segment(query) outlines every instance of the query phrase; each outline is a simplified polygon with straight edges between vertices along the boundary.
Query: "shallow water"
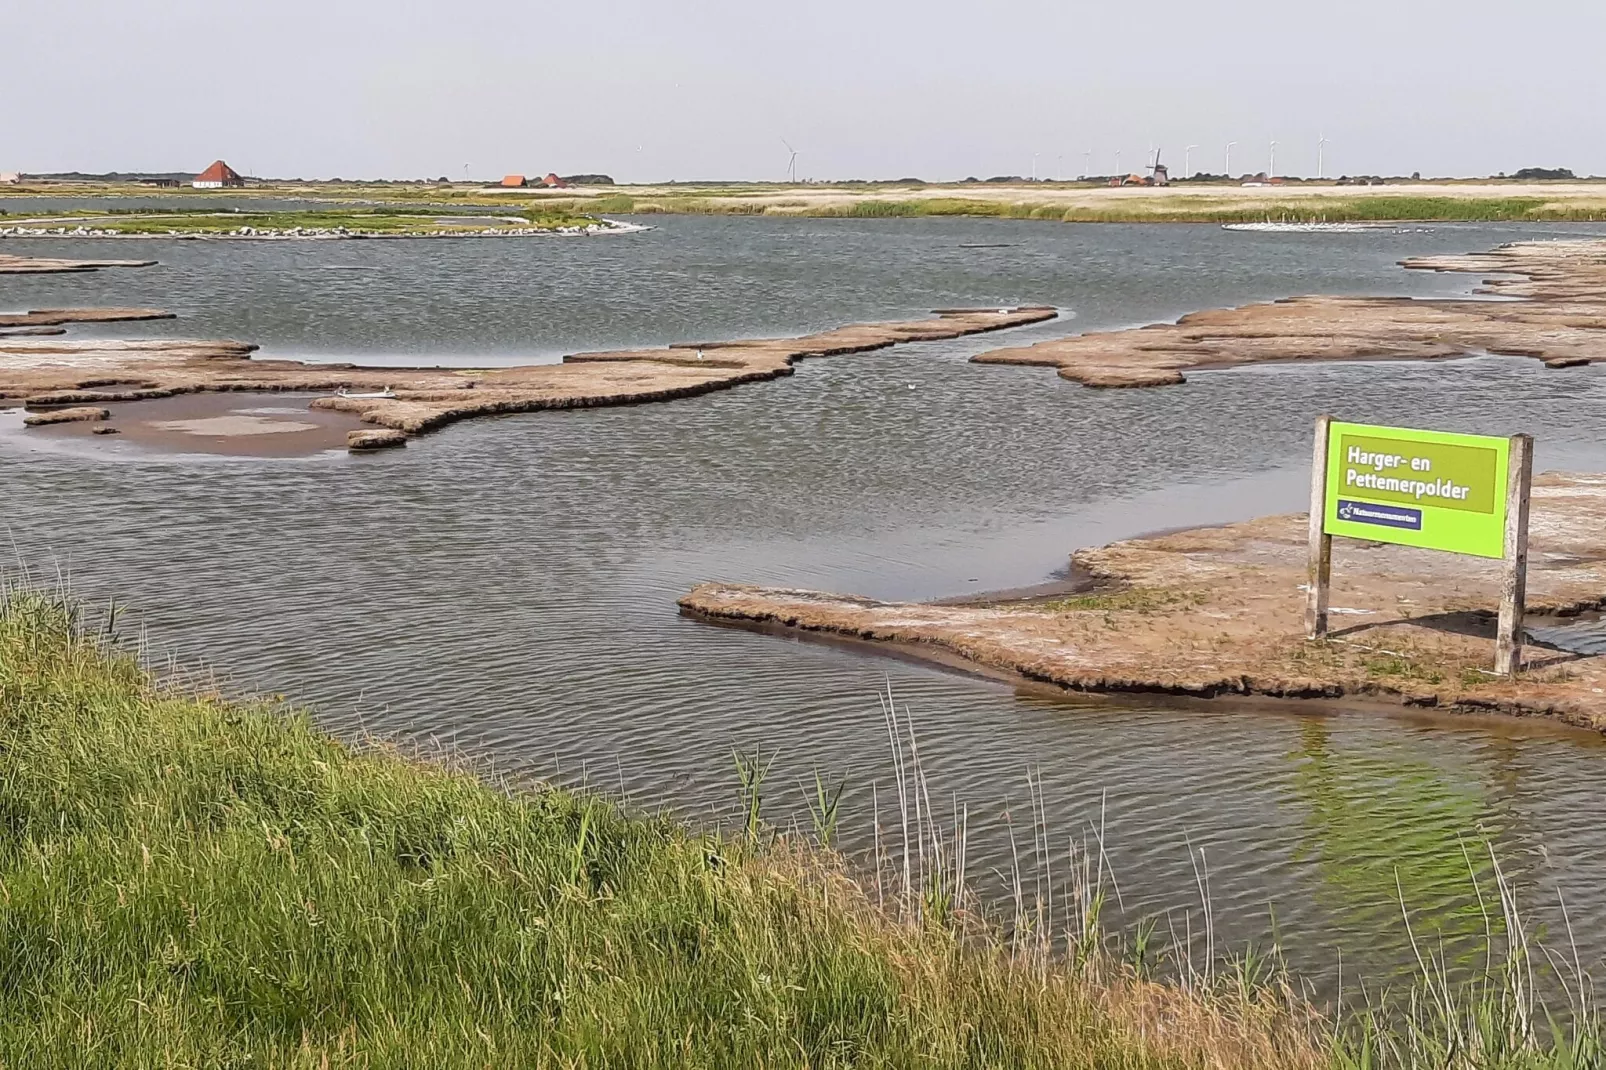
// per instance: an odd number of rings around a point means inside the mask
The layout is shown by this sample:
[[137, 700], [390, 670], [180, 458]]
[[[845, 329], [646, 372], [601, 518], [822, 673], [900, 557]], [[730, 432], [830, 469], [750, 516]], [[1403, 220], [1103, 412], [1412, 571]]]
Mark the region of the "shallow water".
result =
[[131, 602], [152, 644], [256, 687], [305, 697], [332, 728], [455, 747], [517, 774], [588, 781], [694, 817], [730, 818], [735, 798], [732, 747], [775, 749], [770, 817], [805, 822], [800, 784], [815, 769], [849, 778], [842, 828], [850, 849], [871, 845], [872, 790], [888, 822], [891, 765], [877, 694], [889, 687], [914, 718], [935, 804], [970, 807], [970, 869], [983, 882], [1012, 865], [1006, 811], [1029, 864], [1026, 772], [1038, 774], [1060, 874], [1065, 845], [1100, 820], [1126, 915], [1170, 908], [1177, 933], [1200, 930], [1198, 875], [1205, 871], [1219, 947], [1278, 934], [1296, 967], [1328, 990], [1341, 952], [1347, 974], [1383, 975], [1410, 961], [1393, 882], [1396, 871], [1419, 931], [1445, 931], [1454, 955], [1476, 929], [1462, 849], [1487, 835], [1553, 936], [1561, 925], [1553, 887], [1563, 887], [1586, 959], [1606, 955], [1605, 753], [1598, 738], [1536, 723], [1434, 719], [1341, 706], [1293, 710], [1233, 701], [1185, 708], [1075, 701], [866, 652], [701, 624], [676, 615], [675, 599], [697, 581], [718, 578], [916, 599], [1039, 582], [1064, 567], [1069, 550], [1147, 531], [1301, 508], [1314, 415], [1537, 436], [1539, 468], [1606, 469], [1606, 373], [1494, 357], [1433, 364], [1284, 365], [1196, 374], [1180, 389], [1095, 392], [1038, 369], [972, 366], [967, 356], [1000, 345], [1297, 292], [1455, 294], [1476, 279], [1399, 271], [1401, 255], [1481, 249], [1512, 238], [1588, 229], [1436, 226], [1382, 234], [1256, 235], [1202, 227], [1089, 227], [992, 220], [785, 220], [663, 217], [649, 233], [596, 239], [326, 243], [27, 242], [41, 255], [157, 256], [156, 269], [0, 279], [0, 307], [156, 304], [182, 313], [179, 321], [112, 325], [119, 334], [227, 335], [263, 343], [266, 354], [488, 364], [585, 349], [804, 330], [961, 304], [1056, 303], [1069, 318], [1023, 331], [805, 362], [790, 379], [662, 405], [527, 415], [459, 424], [384, 456], [279, 460], [62, 454], [0, 439], [0, 497], [7, 534], [40, 577], [64, 567], [81, 593]]
[[0, 195], [0, 225], [6, 225], [6, 216], [18, 219], [81, 211], [97, 210], [122, 212], [181, 209], [197, 212], [242, 211], [274, 212], [327, 208], [332, 202], [327, 199], [296, 197], [267, 197], [243, 196], [227, 193], [155, 193], [150, 194], [97, 197], [65, 195], [15, 196]]

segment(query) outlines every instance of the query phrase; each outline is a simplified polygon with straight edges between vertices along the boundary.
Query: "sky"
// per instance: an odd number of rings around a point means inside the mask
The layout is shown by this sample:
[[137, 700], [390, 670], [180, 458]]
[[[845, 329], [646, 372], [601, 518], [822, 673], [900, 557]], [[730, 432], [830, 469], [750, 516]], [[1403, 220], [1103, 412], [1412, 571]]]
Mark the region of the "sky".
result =
[[560, 0], [539, 4], [420, 0], [9, 0], [0, 11], [0, 171], [198, 171], [219, 156], [247, 175], [311, 178], [495, 178], [507, 173], [608, 173], [620, 181], [785, 178], [792, 145], [799, 177], [816, 179], [1108, 174], [1138, 169], [1155, 146], [1173, 171], [1223, 171], [1229, 140], [1233, 173], [1266, 170], [1274, 138], [1278, 173], [1314, 176], [1322, 136], [1325, 173], [1479, 176], [1541, 165], [1606, 176], [1606, 4], [1595, 0], [1347, 0], [1342, 4], [1232, 0], [989, 0], [816, 0], [779, 4], [755, 0]]

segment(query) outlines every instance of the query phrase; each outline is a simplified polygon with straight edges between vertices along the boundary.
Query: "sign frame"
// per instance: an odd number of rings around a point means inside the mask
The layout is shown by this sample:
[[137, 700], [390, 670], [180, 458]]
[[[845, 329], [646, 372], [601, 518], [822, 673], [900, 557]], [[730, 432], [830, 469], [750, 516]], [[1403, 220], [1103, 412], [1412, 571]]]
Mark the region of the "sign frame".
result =
[[[1332, 538], [1349, 537], [1502, 560], [1502, 594], [1496, 636], [1496, 672], [1511, 677], [1521, 668], [1532, 469], [1532, 437], [1521, 433], [1504, 439], [1358, 424], [1337, 424], [1329, 414], [1317, 417], [1313, 447], [1309, 527], [1306, 628], [1309, 640], [1328, 637]], [[1361, 524], [1340, 515], [1339, 499], [1328, 489], [1345, 462], [1331, 453], [1335, 431], [1356, 434], [1379, 432], [1381, 437], [1452, 451], [1495, 450], [1491, 509], [1430, 503], [1392, 505], [1390, 501], [1467, 497], [1483, 490], [1436, 479], [1430, 486], [1422, 479], [1411, 482], [1409, 490], [1396, 489], [1392, 479], [1388, 491], [1360, 489], [1352, 495], [1369, 501], [1344, 503], [1357, 510], [1370, 507], [1374, 515]], [[1448, 533], [1417, 536], [1427, 511], [1441, 524], [1448, 522]], [[1379, 463], [1402, 468], [1402, 477], [1409, 480], [1416, 462], [1392, 455]], [[1497, 485], [1502, 466], [1506, 477], [1504, 487]], [[1459, 510], [1475, 514], [1464, 519], [1455, 515]], [[1473, 457], [1479, 466], [1487, 459]], [[1500, 553], [1494, 553], [1497, 535]]]

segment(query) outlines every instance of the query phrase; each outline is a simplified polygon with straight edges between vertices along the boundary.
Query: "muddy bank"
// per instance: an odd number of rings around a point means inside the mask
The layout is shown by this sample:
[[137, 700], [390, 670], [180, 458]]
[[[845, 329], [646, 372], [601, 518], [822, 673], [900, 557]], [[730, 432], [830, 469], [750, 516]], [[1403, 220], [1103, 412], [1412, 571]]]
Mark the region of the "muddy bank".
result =
[[49, 274], [93, 271], [109, 267], [140, 267], [151, 266], [158, 262], [153, 260], [83, 259], [37, 258], [6, 254], [0, 254], [0, 274]]
[[1171, 324], [1076, 336], [987, 352], [972, 358], [977, 362], [1055, 367], [1061, 377], [1093, 387], [1145, 387], [1184, 383], [1187, 369], [1310, 360], [1416, 360], [1465, 356], [1484, 352], [1535, 358], [1557, 368], [1587, 364], [1606, 355], [1606, 239], [1514, 243], [1486, 253], [1415, 258], [1400, 262], [1407, 269], [1509, 275], [1483, 280], [1476, 293], [1514, 299], [1505, 301], [1305, 296], [1266, 303], [1192, 313]]
[[[858, 324], [800, 337], [694, 343], [662, 348], [572, 355], [561, 364], [484, 369], [398, 368], [251, 359], [255, 345], [225, 340], [0, 340], [0, 399], [19, 399], [31, 407], [100, 404], [218, 391], [289, 391], [325, 394], [312, 403], [315, 408], [348, 414], [364, 422], [413, 436], [473, 416], [670, 400], [790, 375], [796, 360], [877, 350], [904, 342], [942, 340], [1040, 322], [1057, 316], [1053, 308], [1024, 307], [1011, 309], [949, 310], [928, 320]], [[387, 397], [340, 397], [338, 392], [387, 393]]]
[[[978, 604], [890, 603], [848, 595], [720, 583], [700, 584], [679, 603], [685, 612], [707, 618], [899, 643], [1077, 691], [1195, 696], [1260, 695], [1281, 698], [1366, 697], [1455, 711], [1541, 716], [1606, 733], [1606, 655], [1585, 656], [1529, 644], [1523, 671], [1515, 681], [1492, 677], [1494, 619], [1500, 584], [1499, 562], [1349, 540], [1334, 541], [1333, 639], [1317, 643], [1304, 640], [1306, 519], [1291, 514], [1124, 541], [1072, 554], [1073, 570], [1094, 585], [1080, 594]], [[1567, 617], [1606, 605], [1606, 475], [1549, 475], [1537, 479], [1532, 504], [1529, 600], [1531, 613]]]

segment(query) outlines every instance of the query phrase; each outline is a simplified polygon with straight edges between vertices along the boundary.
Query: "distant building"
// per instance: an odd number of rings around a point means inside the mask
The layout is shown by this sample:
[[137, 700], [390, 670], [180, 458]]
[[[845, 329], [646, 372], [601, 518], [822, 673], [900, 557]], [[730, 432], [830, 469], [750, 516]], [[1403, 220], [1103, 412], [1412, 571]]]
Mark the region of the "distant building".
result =
[[16, 172], [0, 172], [0, 184], [14, 185], [20, 183], [22, 178], [21, 174]]
[[551, 188], [567, 188], [571, 183], [553, 173], [548, 173], [541, 181], [544, 186]]
[[246, 184], [244, 178], [222, 161], [217, 160], [196, 177], [191, 184], [195, 188], [209, 188], [242, 187]]
[[506, 188], [519, 188], [527, 186], [528, 182], [526, 176], [519, 174], [510, 174], [505, 176], [501, 179], [500, 186]]

